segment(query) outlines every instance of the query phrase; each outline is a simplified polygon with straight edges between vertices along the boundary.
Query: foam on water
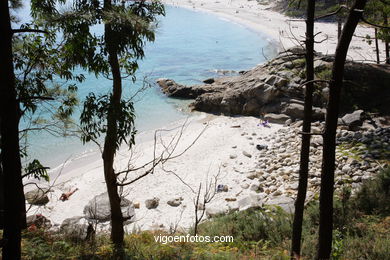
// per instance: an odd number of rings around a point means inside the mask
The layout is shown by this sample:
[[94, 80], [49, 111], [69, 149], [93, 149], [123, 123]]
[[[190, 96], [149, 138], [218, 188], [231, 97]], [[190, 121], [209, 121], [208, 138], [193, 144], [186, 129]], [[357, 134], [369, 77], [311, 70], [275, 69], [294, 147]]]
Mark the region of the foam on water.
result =
[[[136, 126], [139, 132], [160, 127], [168, 123], [182, 119], [189, 115], [185, 108], [188, 101], [166, 98], [154, 83], [157, 78], [170, 78], [184, 84], [195, 84], [206, 78], [222, 76], [215, 71], [224, 70], [240, 71], [248, 69], [264, 61], [263, 52], [266, 57], [271, 57], [275, 55], [275, 50], [265, 35], [258, 34], [237, 24], [232, 23], [209, 14], [181, 8], [166, 6], [166, 17], [161, 17], [156, 34], [156, 39], [154, 43], [148, 43], [145, 49], [146, 58], [140, 62], [140, 68], [136, 75], [138, 80], [135, 84], [128, 80], [124, 81], [124, 95], [129, 97], [140, 88], [144, 77], [155, 85], [143, 92], [136, 98]], [[95, 150], [97, 146], [93, 145], [83, 146], [78, 138], [63, 138], [53, 137], [45, 133], [30, 134], [30, 152], [31, 158], [38, 158], [43, 164], [53, 167], [71, 157], [77, 157]], [[78, 94], [81, 101], [89, 92], [100, 93], [109, 93], [112, 83], [106, 78], [86, 74], [86, 81], [78, 85], [79, 90]], [[80, 115], [79, 110], [75, 115], [75, 120]]]

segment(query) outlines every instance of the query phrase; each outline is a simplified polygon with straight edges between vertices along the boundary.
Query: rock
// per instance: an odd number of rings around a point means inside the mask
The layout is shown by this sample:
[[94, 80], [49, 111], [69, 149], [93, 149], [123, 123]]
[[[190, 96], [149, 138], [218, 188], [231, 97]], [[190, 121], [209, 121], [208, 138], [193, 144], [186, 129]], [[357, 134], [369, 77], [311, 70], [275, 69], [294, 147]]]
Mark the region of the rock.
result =
[[140, 202], [134, 202], [133, 204], [135, 209], [139, 209], [140, 207]]
[[345, 174], [349, 173], [351, 171], [351, 167], [348, 165], [346, 165], [342, 167], [342, 172]]
[[260, 188], [258, 184], [251, 184], [250, 186], [250, 190], [257, 192], [259, 189]]
[[292, 198], [285, 196], [277, 196], [279, 197], [274, 197], [269, 200], [264, 204], [269, 205], [275, 205], [279, 206], [285, 211], [288, 213], [294, 213], [294, 201]]
[[268, 120], [271, 123], [284, 124], [288, 119], [289, 121], [290, 117], [284, 114], [277, 114], [269, 113], [264, 116], [264, 120]]
[[238, 156], [234, 154], [230, 154], [229, 158], [232, 159], [236, 159], [237, 157]]
[[175, 198], [168, 201], [167, 200], [167, 204], [173, 207], [177, 207], [182, 204], [183, 198], [181, 197], [179, 198]]
[[301, 118], [303, 118], [304, 108], [304, 106], [300, 104], [294, 103], [289, 103], [291, 104], [287, 104], [282, 110], [282, 114], [283, 113], [294, 119]]
[[217, 187], [217, 192], [228, 192], [228, 185], [219, 184]]
[[238, 199], [236, 198], [225, 198], [225, 201], [230, 202], [236, 201]]
[[41, 228], [48, 229], [52, 227], [51, 221], [41, 214], [34, 214], [36, 215], [31, 215], [26, 218], [27, 227], [29, 227], [33, 225], [38, 228]]
[[47, 195], [49, 191], [50, 190], [46, 189], [39, 188], [25, 193], [25, 198], [29, 204], [34, 205], [44, 205], [48, 203], [49, 201], [49, 199]]
[[254, 179], [259, 177], [257, 176], [259, 176], [257, 172], [252, 172], [248, 173], [246, 177], [249, 179], [253, 180]]
[[168, 79], [162, 79], [162, 78], [157, 80], [157, 83], [165, 94], [170, 97], [177, 97], [189, 99], [194, 99], [201, 95], [206, 93], [213, 92], [213, 89], [204, 88], [196, 86], [187, 86], [179, 84], [172, 80]]
[[248, 183], [244, 183], [240, 185], [242, 189], [248, 189], [249, 188], [249, 184]]
[[215, 82], [214, 78], [209, 78], [205, 80], [202, 82], [206, 84], [211, 84]]
[[218, 216], [225, 215], [228, 211], [228, 209], [222, 206], [210, 206], [206, 208], [206, 216], [209, 218], [217, 217]]
[[253, 157], [252, 156], [251, 154], [245, 151], [241, 152], [243, 153], [243, 155], [249, 158]]
[[292, 121], [293, 120], [289, 119], [285, 121], [284, 125], [286, 126], [290, 126], [292, 122]]
[[[95, 220], [99, 222], [105, 222], [111, 220], [111, 210], [108, 195], [107, 193], [103, 193], [96, 196], [91, 200], [88, 203], [84, 208], [83, 213], [85, 214], [86, 218], [91, 220]], [[130, 223], [134, 221], [135, 215], [135, 211], [133, 203], [125, 198], [121, 198], [121, 202], [120, 204], [122, 212], [123, 217], [126, 223]]]
[[77, 216], [79, 217], [74, 217], [65, 219], [62, 223], [60, 227], [60, 230], [65, 236], [74, 240], [86, 240], [88, 239], [95, 233], [92, 222], [90, 222], [85, 218], [81, 216]]
[[154, 209], [158, 207], [159, 205], [159, 203], [160, 199], [155, 197], [153, 199], [149, 199], [145, 200], [145, 205], [147, 209]]
[[252, 194], [243, 198], [238, 201], [238, 206], [240, 211], [245, 210], [252, 208], [261, 208], [263, 204], [262, 202], [263, 198], [261, 195], [257, 194], [256, 195]]
[[351, 129], [355, 129], [357, 127], [361, 126], [363, 122], [364, 116], [364, 111], [362, 110], [357, 110], [353, 112], [354, 113], [344, 115], [341, 119], [343, 120], [341, 121]]

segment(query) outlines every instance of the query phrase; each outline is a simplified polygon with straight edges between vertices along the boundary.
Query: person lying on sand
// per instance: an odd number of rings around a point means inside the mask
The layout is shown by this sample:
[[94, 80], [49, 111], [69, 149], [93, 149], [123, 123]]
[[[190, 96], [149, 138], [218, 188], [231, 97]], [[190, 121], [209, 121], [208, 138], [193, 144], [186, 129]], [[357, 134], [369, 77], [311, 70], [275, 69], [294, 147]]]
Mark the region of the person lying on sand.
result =
[[69, 192], [63, 193], [62, 194], [60, 198], [61, 201], [65, 201], [69, 199], [69, 197], [75, 193], [78, 189], [77, 187], [76, 189], [73, 189], [75, 190]]

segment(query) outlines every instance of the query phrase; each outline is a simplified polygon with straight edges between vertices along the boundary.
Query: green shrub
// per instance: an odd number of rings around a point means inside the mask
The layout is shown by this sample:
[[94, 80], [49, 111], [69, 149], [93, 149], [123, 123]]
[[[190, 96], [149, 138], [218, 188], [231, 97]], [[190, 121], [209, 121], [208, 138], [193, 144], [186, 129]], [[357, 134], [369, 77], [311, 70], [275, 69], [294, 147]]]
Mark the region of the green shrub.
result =
[[361, 188], [352, 201], [352, 206], [355, 210], [359, 210], [366, 214], [379, 214], [385, 216], [390, 215], [390, 168], [388, 168], [380, 172], [379, 172], [377, 177], [373, 179], [367, 180], [364, 182]]

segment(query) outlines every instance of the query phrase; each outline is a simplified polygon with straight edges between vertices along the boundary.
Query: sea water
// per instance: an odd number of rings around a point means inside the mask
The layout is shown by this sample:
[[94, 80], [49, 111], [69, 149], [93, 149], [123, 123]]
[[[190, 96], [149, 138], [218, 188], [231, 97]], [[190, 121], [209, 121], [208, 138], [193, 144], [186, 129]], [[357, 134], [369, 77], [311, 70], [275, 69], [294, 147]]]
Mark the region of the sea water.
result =
[[[275, 48], [265, 35], [250, 30], [240, 25], [221, 19], [216, 16], [206, 13], [188, 9], [166, 6], [166, 16], [159, 18], [155, 42], [147, 44], [145, 48], [145, 58], [139, 62], [139, 69], [137, 73], [137, 82], [133, 83], [130, 79], [125, 79], [123, 83], [125, 97], [129, 97], [142, 87], [144, 79], [153, 85], [143, 91], [135, 98], [136, 127], [139, 132], [158, 128], [170, 123], [187, 117], [189, 112], [186, 108], [189, 103], [183, 100], [167, 98], [155, 83], [157, 78], [169, 78], [183, 84], [197, 84], [207, 78], [221, 76], [220, 71], [236, 71], [247, 70], [264, 61], [266, 57], [271, 57], [275, 55]], [[71, 158], [77, 157], [97, 149], [96, 144], [83, 145], [80, 139], [75, 137], [56, 137], [44, 132], [37, 132], [29, 134], [29, 159], [39, 159], [45, 166], [54, 167]], [[91, 92], [98, 94], [106, 94], [112, 89], [112, 82], [104, 77], [100, 77], [84, 72], [86, 79], [83, 83], [78, 84], [78, 98], [82, 101]], [[74, 114], [74, 120], [77, 122], [81, 109], [81, 104]]]

